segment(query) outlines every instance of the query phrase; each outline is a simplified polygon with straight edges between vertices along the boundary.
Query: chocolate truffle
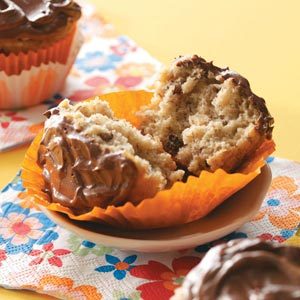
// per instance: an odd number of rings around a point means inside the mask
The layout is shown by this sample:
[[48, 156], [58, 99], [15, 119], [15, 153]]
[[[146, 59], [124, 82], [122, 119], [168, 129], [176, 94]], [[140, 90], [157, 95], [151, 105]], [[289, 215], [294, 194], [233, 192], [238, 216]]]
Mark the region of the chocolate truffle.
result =
[[50, 201], [59, 203], [72, 209], [75, 214], [81, 214], [89, 211], [96, 207], [105, 208], [110, 205], [120, 206], [129, 200], [135, 204], [146, 198], [154, 196], [158, 191], [169, 187], [177, 180], [181, 179], [184, 171], [176, 171], [176, 165], [169, 154], [164, 151], [160, 142], [153, 139], [147, 135], [142, 135], [140, 131], [124, 120], [116, 119], [107, 103], [97, 98], [96, 99], [77, 104], [73, 106], [68, 100], [64, 100], [58, 107], [46, 112], [48, 119], [45, 123], [44, 134], [40, 146], [38, 156], [38, 162], [42, 170], [45, 181], [45, 192], [49, 194]]
[[170, 67], [164, 70], [160, 75], [154, 97], [150, 105], [143, 110], [140, 114], [143, 119], [142, 129], [144, 133], [148, 133], [159, 138], [162, 142], [165, 150], [173, 156], [178, 165], [189, 170], [192, 174], [199, 175], [202, 170], [214, 171], [219, 168], [229, 172], [233, 172], [254, 153], [266, 139], [271, 139], [273, 119], [270, 115], [263, 99], [257, 96], [251, 91], [249, 83], [244, 77], [232, 71], [214, 66], [211, 62], [206, 62], [202, 57], [194, 56], [181, 56], [173, 62]]
[[26, 52], [30, 50], [35, 50], [46, 47], [55, 42], [60, 40], [73, 30], [74, 26], [81, 15], [81, 9], [73, 0], [32, 0], [28, 1], [24, 0], [0, 0], [0, 53], [8, 54], [13, 53]]
[[200, 264], [190, 271], [184, 281], [182, 287], [178, 288], [171, 300], [223, 300], [227, 299], [234, 300], [283, 300], [300, 299], [300, 248], [296, 247], [291, 247], [259, 240], [242, 239], [228, 242], [214, 247], [205, 255]]

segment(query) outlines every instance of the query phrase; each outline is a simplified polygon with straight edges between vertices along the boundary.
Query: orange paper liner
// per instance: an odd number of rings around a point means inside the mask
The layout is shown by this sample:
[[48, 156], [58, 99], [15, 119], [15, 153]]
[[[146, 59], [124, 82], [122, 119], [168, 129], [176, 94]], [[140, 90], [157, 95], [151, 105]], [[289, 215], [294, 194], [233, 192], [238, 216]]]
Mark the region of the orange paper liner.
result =
[[[144, 229], [168, 227], [181, 224], [189, 223], [205, 216], [226, 199], [252, 181], [260, 172], [261, 168], [265, 163], [265, 158], [275, 150], [275, 145], [273, 141], [267, 141], [260, 147], [252, 158], [242, 169], [239, 173], [230, 174], [221, 169], [212, 172], [202, 171], [199, 177], [189, 176], [186, 183], [181, 182], [177, 182], [169, 189], [158, 192], [153, 198], [145, 199], [135, 206], [130, 202], [118, 207], [110, 206], [105, 209], [96, 207], [90, 212], [80, 215], [74, 215], [70, 209], [57, 203], [50, 203], [48, 195], [43, 192], [44, 182], [42, 175], [42, 171], [37, 164], [37, 153], [43, 132], [40, 132], [35, 139], [27, 151], [22, 167], [22, 177], [24, 186], [27, 190], [27, 195], [32, 198], [35, 202], [46, 207], [50, 210], [61, 212], [68, 215], [71, 219], [83, 221], [91, 221], [103, 223], [118, 227], [137, 229]], [[135, 112], [142, 106], [149, 103], [153, 94], [143, 91], [111, 93], [100, 97], [108, 101], [116, 116], [124, 118], [138, 126], [139, 122], [138, 118], [135, 116]]]
[[48, 64], [49, 62], [65, 64], [67, 61], [70, 50], [72, 43], [76, 30], [76, 25], [72, 30], [67, 36], [60, 40], [52, 44], [48, 47], [43, 48], [33, 51], [29, 51], [26, 53], [21, 52], [17, 54], [13, 53], [6, 55], [0, 52], [0, 71], [4, 71], [8, 76], [20, 74], [23, 70], [28, 70], [33, 66], [37, 67], [43, 64]]
[[[73, 33], [71, 34], [72, 38], [70, 48], [67, 48], [68, 45], [64, 45], [65, 43], [61, 41], [61, 47], [66, 49], [61, 49], [62, 53], [57, 53], [61, 50], [52, 52], [55, 62], [45, 59], [43, 63], [36, 67], [34, 62], [31, 66], [28, 59], [28, 64], [26, 68], [31, 68], [28, 70], [22, 70], [21, 74], [8, 76], [5, 72], [0, 72], [0, 109], [14, 109], [32, 106], [40, 103], [54, 94], [60, 91], [71, 68], [82, 43], [80, 32], [77, 31], [73, 38]], [[65, 61], [66, 58], [66, 63], [59, 63]]]

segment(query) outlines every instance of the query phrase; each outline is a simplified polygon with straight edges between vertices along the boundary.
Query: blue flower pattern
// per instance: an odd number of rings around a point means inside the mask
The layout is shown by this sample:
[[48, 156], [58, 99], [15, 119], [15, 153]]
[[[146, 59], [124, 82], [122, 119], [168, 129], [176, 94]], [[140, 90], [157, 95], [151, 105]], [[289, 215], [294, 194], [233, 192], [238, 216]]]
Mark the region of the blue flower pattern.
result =
[[103, 52], [99, 51], [96, 51], [92, 52], [87, 52], [83, 58], [81, 58], [77, 59], [76, 64], [77, 68], [86, 72], [91, 72], [96, 70], [105, 71], [110, 70], [115, 68], [116, 63], [121, 61], [123, 57], [113, 54], [104, 54]]
[[288, 239], [292, 237], [297, 230], [297, 228], [293, 229], [289, 229], [291, 230], [285, 229], [284, 229], [280, 231], [280, 235], [285, 239]]
[[267, 163], [269, 164], [273, 162], [275, 158], [271, 156], [269, 156], [266, 160]]
[[129, 271], [134, 267], [133, 263], [136, 261], [137, 257], [136, 255], [129, 256], [127, 257], [122, 261], [117, 257], [112, 255], [106, 255], [105, 258], [108, 265], [100, 266], [95, 269], [95, 271], [104, 273], [111, 272], [113, 271], [113, 275], [117, 280], [121, 280], [125, 278], [128, 271]]
[[6, 192], [11, 189], [15, 191], [22, 192], [20, 191], [24, 191], [24, 187], [23, 187], [21, 178], [19, 177], [20, 175], [20, 170], [17, 175], [13, 180], [13, 181], [3, 188], [2, 193]]
[[270, 198], [272, 199], [268, 199], [266, 202], [268, 206], [274, 206], [272, 207], [276, 206], [279, 206], [280, 204], [280, 200], [278, 199]]
[[96, 244], [87, 240], [84, 240], [82, 243], [83, 246], [92, 249], [90, 248], [94, 248], [96, 245]]

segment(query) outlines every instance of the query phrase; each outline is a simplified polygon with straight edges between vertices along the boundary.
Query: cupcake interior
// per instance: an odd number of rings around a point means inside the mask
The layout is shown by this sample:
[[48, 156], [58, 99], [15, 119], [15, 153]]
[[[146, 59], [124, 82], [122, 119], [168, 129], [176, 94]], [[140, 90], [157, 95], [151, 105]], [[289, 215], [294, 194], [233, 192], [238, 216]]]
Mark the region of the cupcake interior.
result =
[[[158, 191], [171, 186], [174, 181], [182, 179], [183, 171], [176, 171], [176, 165], [169, 154], [164, 151], [161, 143], [147, 135], [142, 135], [140, 131], [125, 120], [115, 119], [112, 112], [107, 103], [97, 99], [72, 106], [68, 100], [64, 100], [58, 107], [49, 112], [49, 118], [45, 124], [45, 133], [42, 141], [40, 162], [42, 166], [46, 165], [52, 178], [48, 179], [52, 197], [65, 205], [77, 207], [82, 205], [87, 209], [97, 206], [104, 207], [108, 205], [121, 205], [127, 201], [138, 203], [145, 198], [154, 196]], [[76, 191], [79, 185], [82, 190], [84, 200], [76, 204], [72, 203], [77, 201]], [[56, 177], [61, 177], [61, 179], [52, 181]], [[64, 177], [69, 179], [64, 183]], [[47, 165], [47, 158], [51, 165]], [[46, 171], [45, 178], [49, 177]], [[66, 195], [67, 200], [63, 200]]]
[[[164, 71], [161, 75], [152, 104], [142, 112], [143, 124], [143, 132], [158, 136], [167, 152], [173, 155], [177, 162], [183, 166], [188, 166], [189, 171], [198, 175], [201, 170], [209, 170], [213, 171], [220, 167], [228, 171], [232, 171], [232, 167], [236, 165], [236, 161], [242, 160], [249, 152], [253, 152], [264, 139], [263, 134], [258, 134], [256, 129], [259, 125], [262, 113], [256, 106], [255, 101], [249, 100], [250, 87], [247, 81], [235, 73], [217, 68], [198, 57], [189, 58], [184, 57], [175, 61], [170, 68]], [[235, 78], [236, 74], [239, 80], [243, 79], [242, 87]], [[231, 163], [226, 163], [227, 159], [231, 159]]]

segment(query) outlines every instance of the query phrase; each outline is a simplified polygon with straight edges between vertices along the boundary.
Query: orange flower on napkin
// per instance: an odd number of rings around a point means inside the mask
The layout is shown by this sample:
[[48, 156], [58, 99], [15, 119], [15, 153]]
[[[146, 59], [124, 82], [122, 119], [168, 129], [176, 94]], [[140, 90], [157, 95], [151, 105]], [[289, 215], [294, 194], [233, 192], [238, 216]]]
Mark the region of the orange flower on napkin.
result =
[[25, 289], [29, 289], [34, 290], [40, 293], [45, 293], [52, 296], [59, 298], [68, 299], [79, 299], [94, 300], [98, 300], [102, 299], [102, 295], [97, 291], [96, 287], [90, 285], [86, 285], [74, 286], [74, 282], [71, 278], [55, 276], [56, 275], [46, 275], [40, 279], [37, 285], [23, 285], [22, 288]]

